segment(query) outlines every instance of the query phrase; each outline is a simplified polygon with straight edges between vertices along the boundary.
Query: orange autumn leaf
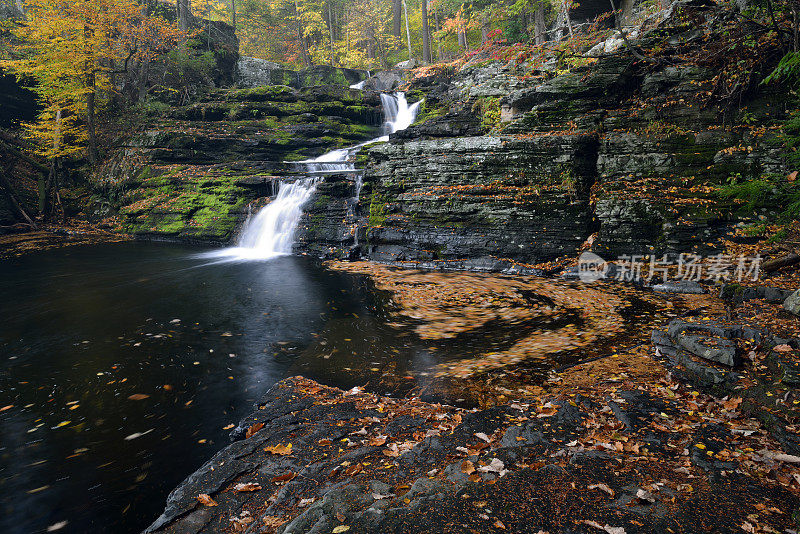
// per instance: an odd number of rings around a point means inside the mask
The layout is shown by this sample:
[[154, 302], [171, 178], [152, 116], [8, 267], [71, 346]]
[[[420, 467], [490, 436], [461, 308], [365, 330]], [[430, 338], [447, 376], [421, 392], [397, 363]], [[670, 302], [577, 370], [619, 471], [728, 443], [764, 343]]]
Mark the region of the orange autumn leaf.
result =
[[383, 446], [386, 442], [386, 436], [378, 436], [374, 438], [370, 438], [369, 445], [374, 446]]
[[247, 429], [245, 436], [246, 439], [252, 437], [253, 435], [264, 427], [264, 423], [259, 422], [254, 424]]
[[269, 446], [264, 449], [265, 452], [267, 452], [278, 455], [287, 455], [291, 454], [292, 450], [292, 444], [290, 443], [286, 445], [278, 444], [273, 446]]
[[199, 494], [196, 498], [198, 502], [199, 502], [204, 505], [207, 506], [211, 507], [218, 506], [218, 503], [211, 498], [208, 494]]

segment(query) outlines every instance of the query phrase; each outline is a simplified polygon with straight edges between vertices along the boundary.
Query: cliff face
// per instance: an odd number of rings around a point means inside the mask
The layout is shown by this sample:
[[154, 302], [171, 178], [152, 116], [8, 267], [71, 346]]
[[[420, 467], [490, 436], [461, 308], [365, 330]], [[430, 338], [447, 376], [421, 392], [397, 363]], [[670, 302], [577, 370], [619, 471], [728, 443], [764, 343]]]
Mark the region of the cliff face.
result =
[[122, 141], [115, 154], [98, 174], [98, 188], [102, 196], [110, 199], [111, 209], [117, 211], [122, 230], [143, 237], [222, 243], [230, 241], [238, 224], [245, 218], [251, 202], [259, 199], [257, 207], [277, 192], [276, 180], [294, 173], [290, 162], [315, 156], [334, 148], [351, 145], [377, 134], [381, 116], [379, 96], [352, 90], [341, 84], [309, 87], [267, 86], [250, 89], [222, 89], [209, 92], [189, 105], [179, 107], [157, 102], [149, 111], [150, 115], [140, 130]]
[[[713, 95], [721, 73], [686, 60], [639, 62], [623, 48], [567, 74], [523, 79], [513, 68], [488, 59], [454, 72], [446, 72], [413, 81], [410, 95], [426, 98], [418, 123], [383, 144], [366, 148], [360, 160], [365, 175], [360, 203], [348, 209], [357, 215], [340, 224], [347, 200], [354, 192], [340, 185], [319, 190], [326, 202], [312, 202], [298, 248], [334, 256], [360, 255], [382, 261], [440, 263], [498, 269], [517, 262], [536, 263], [575, 253], [593, 233], [593, 248], [602, 255], [705, 251], [713, 241], [727, 235], [739, 221], [734, 203], [722, 199], [717, 190], [730, 179], [749, 179], [786, 170], [780, 154], [779, 125], [786, 116], [786, 93], [762, 86], [742, 93], [733, 107]], [[639, 44], [686, 41], [699, 48], [698, 29], [674, 18]], [[706, 33], [718, 32], [722, 11], [697, 7], [686, 16], [703, 17]], [[358, 221], [358, 240], [353, 229]]]
[[[588, 243], [602, 256], [675, 252], [705, 252], [742, 222], [735, 203], [720, 196], [719, 188], [729, 182], [786, 172], [781, 156], [780, 126], [786, 118], [787, 92], [779, 88], [741, 83], [735, 98], [720, 95], [725, 67], [696, 59], [709, 42], [723, 41], [734, 23], [725, 8], [684, 5], [635, 41], [650, 59], [640, 61], [613, 36], [591, 50], [614, 49], [564, 72], [552, 61], [522, 66], [477, 55], [461, 68], [445, 67], [413, 79], [406, 90], [409, 101], [424, 100], [416, 123], [385, 142], [365, 147], [357, 157], [364, 181], [357, 200], [355, 175], [327, 176], [305, 207], [295, 249], [320, 257], [356, 258], [497, 270], [574, 255]], [[294, 170], [283, 162], [311, 157], [376, 136], [381, 118], [379, 94], [346, 87], [367, 73], [319, 66], [297, 74], [267, 62], [244, 59], [239, 65], [241, 83], [250, 89], [216, 89], [186, 106], [159, 104], [144, 131], [128, 140], [103, 172], [104, 191], [122, 216], [122, 229], [135, 234], [217, 242], [230, 242], [250, 206], [261, 206], [277, 192], [276, 181], [293, 175]], [[762, 79], [765, 72], [754, 72], [752, 80]], [[771, 64], [765, 59], [761, 68], [767, 72]]]

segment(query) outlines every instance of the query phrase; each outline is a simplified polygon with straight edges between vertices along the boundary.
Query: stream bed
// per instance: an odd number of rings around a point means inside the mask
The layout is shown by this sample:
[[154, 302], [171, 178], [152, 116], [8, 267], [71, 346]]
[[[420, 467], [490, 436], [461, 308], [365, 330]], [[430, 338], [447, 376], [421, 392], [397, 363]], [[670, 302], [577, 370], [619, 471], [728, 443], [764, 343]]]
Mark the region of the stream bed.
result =
[[0, 488], [0, 533], [62, 532], [138, 532], [152, 522], [163, 507], [167, 492], [229, 442], [227, 428], [249, 412], [254, 402], [276, 381], [299, 374], [347, 389], [368, 382], [367, 374], [399, 377], [434, 366], [438, 359], [425, 346], [387, 323], [380, 294], [363, 277], [327, 270], [303, 258], [284, 256], [267, 261], [216, 262], [201, 254], [202, 249], [172, 244], [130, 242], [65, 248], [40, 252], [0, 262]]

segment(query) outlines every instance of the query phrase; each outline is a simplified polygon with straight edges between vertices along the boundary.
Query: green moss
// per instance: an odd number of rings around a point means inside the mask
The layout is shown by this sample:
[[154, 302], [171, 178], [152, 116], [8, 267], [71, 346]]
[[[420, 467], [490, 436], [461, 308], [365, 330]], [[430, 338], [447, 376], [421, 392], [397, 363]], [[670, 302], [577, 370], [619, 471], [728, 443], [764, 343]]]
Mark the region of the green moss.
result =
[[421, 105], [416, 119], [415, 124], [423, 124], [429, 121], [446, 115], [450, 110], [446, 107], [442, 106], [430, 105], [426, 100]]
[[379, 192], [374, 192], [371, 197], [370, 204], [369, 217], [368, 221], [370, 227], [382, 226], [386, 220], [386, 202], [383, 196]]
[[243, 102], [262, 102], [266, 101], [287, 102], [296, 102], [298, 97], [296, 91], [290, 87], [283, 85], [270, 85], [251, 89], [227, 90], [220, 95], [228, 101]]
[[481, 114], [481, 123], [486, 131], [490, 131], [494, 130], [500, 125], [501, 117], [501, 112], [500, 99], [495, 97], [483, 97], [476, 101], [472, 108], [475, 112]]

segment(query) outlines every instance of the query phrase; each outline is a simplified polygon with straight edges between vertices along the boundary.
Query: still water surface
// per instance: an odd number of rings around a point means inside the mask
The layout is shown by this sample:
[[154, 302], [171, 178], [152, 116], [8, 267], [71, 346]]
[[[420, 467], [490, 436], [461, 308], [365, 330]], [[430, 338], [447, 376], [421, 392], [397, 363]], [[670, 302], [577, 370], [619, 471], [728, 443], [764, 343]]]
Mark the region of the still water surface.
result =
[[385, 323], [380, 296], [371, 291], [364, 279], [326, 270], [302, 258], [286, 256], [269, 261], [210, 263], [193, 248], [171, 244], [120, 243], [46, 251], [0, 262], [0, 424], [0, 533], [31, 533], [61, 527], [57, 532], [139, 532], [161, 512], [167, 492], [228, 442], [226, 427], [248, 413], [253, 402], [279, 379], [299, 373], [345, 389], [389, 374], [398, 378], [436, 363], [426, 349]]

